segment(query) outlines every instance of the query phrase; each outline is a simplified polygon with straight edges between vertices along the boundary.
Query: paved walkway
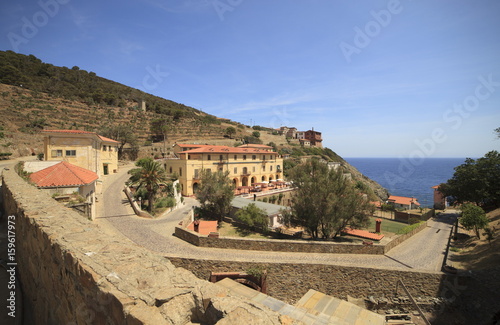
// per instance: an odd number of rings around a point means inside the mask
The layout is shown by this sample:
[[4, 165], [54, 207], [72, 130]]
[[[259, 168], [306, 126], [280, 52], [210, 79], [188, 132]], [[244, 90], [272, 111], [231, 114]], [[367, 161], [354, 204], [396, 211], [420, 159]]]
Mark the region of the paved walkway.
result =
[[185, 206], [165, 216], [154, 219], [146, 219], [135, 216], [122, 190], [124, 182], [128, 179], [126, 168], [122, 167], [118, 174], [108, 175], [104, 181], [103, 196], [99, 202], [98, 210], [101, 214], [95, 221], [109, 232], [119, 232], [137, 244], [151, 250], [167, 256], [219, 260], [258, 262], [308, 263], [380, 268], [429, 271], [439, 271], [441, 266], [447, 241], [454, 215], [447, 215], [428, 222], [430, 226], [392, 250], [386, 255], [381, 255], [297, 253], [235, 250], [197, 247], [187, 243], [173, 235], [175, 227], [184, 217], [193, 206], [197, 205], [197, 201], [192, 198], [185, 198]]

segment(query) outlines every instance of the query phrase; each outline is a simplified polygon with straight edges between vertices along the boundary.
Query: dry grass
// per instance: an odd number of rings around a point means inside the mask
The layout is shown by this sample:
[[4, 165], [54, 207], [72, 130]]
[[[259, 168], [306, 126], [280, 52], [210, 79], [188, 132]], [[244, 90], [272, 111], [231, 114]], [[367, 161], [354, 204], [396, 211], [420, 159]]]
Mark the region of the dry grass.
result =
[[474, 270], [487, 269], [500, 266], [500, 209], [497, 209], [487, 214], [490, 221], [489, 227], [497, 229], [493, 239], [490, 244], [486, 238], [483, 231], [481, 231], [481, 239], [479, 239], [474, 235], [473, 231], [467, 231], [464, 229], [460, 229], [458, 240], [454, 242], [452, 251], [456, 251], [450, 258], [454, 266], [460, 269]]

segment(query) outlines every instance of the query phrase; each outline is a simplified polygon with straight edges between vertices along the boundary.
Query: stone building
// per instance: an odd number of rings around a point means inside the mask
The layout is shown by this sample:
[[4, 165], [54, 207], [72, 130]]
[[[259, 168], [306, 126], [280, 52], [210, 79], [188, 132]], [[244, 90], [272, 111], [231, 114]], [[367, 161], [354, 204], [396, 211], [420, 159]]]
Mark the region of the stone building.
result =
[[197, 187], [201, 181], [201, 171], [205, 170], [216, 171], [229, 171], [229, 177], [232, 181], [235, 187], [244, 186], [250, 186], [254, 183], [263, 182], [268, 182], [282, 178], [283, 159], [275, 152], [269, 148], [239, 147], [177, 144], [173, 147], [176, 154], [176, 158], [163, 160], [167, 173], [175, 173], [178, 175], [183, 195], [189, 196], [193, 195]]
[[89, 170], [95, 172], [100, 177], [116, 171], [118, 168], [118, 148], [119, 142], [99, 135], [94, 132], [75, 130], [45, 130], [41, 132], [44, 136], [44, 156], [46, 161], [64, 161]]

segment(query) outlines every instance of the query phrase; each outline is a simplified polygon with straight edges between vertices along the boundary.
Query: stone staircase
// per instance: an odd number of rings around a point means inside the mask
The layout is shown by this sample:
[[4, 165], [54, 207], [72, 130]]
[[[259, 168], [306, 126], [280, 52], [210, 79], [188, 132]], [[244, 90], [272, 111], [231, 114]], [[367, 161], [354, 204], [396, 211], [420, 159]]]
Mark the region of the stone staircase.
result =
[[295, 306], [290, 305], [243, 285], [228, 278], [226, 278], [216, 283], [229, 290], [232, 294], [252, 301], [264, 305], [272, 310], [308, 325], [324, 325], [328, 324], [351, 325], [381, 325], [386, 324], [384, 316], [372, 312], [346, 301], [325, 295], [314, 290], [309, 290], [299, 301]]

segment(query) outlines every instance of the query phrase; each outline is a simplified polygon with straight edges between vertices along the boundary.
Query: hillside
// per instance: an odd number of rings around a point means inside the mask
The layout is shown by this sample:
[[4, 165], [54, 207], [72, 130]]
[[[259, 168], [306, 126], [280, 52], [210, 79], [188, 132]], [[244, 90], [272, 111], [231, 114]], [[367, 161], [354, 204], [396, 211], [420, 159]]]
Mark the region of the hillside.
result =
[[[305, 156], [316, 156], [326, 160], [339, 162], [350, 174], [359, 187], [369, 194], [371, 199], [387, 198], [387, 191], [375, 182], [365, 177], [329, 148], [303, 148], [292, 140], [286, 138], [272, 129], [258, 126], [251, 127], [227, 119], [219, 118], [190, 107], [157, 97], [97, 76], [93, 73], [74, 67], [70, 69], [47, 64], [32, 56], [0, 51], [0, 112], [2, 116], [0, 123], [0, 153], [11, 153], [13, 158], [43, 152], [43, 142], [40, 132], [44, 129], [78, 129], [97, 132], [104, 135], [112, 136], [106, 132], [111, 128], [120, 126], [131, 132], [134, 136], [133, 146], [137, 148], [139, 157], [150, 156], [157, 157], [170, 154], [170, 149], [175, 142], [212, 144], [233, 146], [245, 142], [271, 144], [280, 154], [289, 156], [284, 167], [290, 167], [299, 162]], [[164, 142], [162, 133], [151, 129], [151, 125], [156, 121], [160, 121], [166, 130], [166, 141]], [[231, 127], [234, 131], [230, 139], [225, 133]], [[259, 138], [254, 137], [254, 132], [259, 132]]]

